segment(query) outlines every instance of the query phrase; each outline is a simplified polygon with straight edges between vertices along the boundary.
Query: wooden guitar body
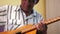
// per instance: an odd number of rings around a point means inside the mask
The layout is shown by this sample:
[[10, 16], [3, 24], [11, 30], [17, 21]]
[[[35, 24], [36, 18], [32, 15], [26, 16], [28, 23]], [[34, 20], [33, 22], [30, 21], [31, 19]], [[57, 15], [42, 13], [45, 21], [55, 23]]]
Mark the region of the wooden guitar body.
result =
[[[2, 32], [0, 32], [0, 34], [15, 34], [22, 31], [22, 32], [28, 28], [28, 29], [32, 27], [34, 25], [24, 25], [26, 26], [22, 26], [22, 27], [15, 30], [8, 31]], [[23, 33], [27, 34], [36, 34], [36, 29], [32, 29], [32, 32], [31, 30]]]

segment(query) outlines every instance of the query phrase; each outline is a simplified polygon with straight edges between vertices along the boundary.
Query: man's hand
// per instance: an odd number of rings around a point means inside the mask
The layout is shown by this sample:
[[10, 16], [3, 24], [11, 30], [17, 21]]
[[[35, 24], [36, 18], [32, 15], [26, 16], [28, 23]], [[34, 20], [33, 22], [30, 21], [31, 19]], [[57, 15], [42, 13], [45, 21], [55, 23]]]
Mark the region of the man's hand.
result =
[[36, 25], [37, 30], [44, 31], [48, 30], [47, 29], [47, 27], [44, 23], [44, 21], [41, 22]]

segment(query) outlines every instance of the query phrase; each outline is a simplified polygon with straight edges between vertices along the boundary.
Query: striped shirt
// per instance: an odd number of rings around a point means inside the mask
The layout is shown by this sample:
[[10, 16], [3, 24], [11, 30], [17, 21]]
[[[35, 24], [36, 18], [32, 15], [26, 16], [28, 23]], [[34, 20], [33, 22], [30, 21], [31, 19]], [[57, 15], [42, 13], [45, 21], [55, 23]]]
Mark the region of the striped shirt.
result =
[[5, 31], [13, 30], [22, 26], [30, 24], [36, 24], [40, 22], [42, 19], [43, 21], [43, 16], [42, 18], [41, 14], [37, 13], [37, 11], [33, 10], [33, 13], [31, 15], [27, 16], [26, 15], [23, 11], [23, 9], [22, 11], [20, 6], [16, 6], [8, 5], [7, 8], [6, 12], [7, 10], [7, 21], [5, 29]]

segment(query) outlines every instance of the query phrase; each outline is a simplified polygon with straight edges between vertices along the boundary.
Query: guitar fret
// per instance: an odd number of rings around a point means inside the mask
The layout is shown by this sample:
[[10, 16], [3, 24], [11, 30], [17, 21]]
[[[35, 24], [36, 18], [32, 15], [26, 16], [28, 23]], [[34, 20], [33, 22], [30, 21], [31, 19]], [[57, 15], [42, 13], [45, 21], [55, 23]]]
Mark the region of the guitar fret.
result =
[[56, 17], [45, 21], [45, 25], [46, 23], [47, 25], [51, 23], [52, 22], [59, 20], [60, 20], [60, 16], [58, 17]]

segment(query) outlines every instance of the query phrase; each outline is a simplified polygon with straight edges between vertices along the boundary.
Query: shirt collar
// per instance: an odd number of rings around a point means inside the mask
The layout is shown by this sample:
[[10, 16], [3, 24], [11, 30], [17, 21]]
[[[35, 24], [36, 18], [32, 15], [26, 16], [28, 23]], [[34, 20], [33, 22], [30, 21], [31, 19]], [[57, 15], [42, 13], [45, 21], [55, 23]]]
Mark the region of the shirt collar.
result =
[[[32, 16], [36, 17], [36, 10], [35, 12], [34, 8], [32, 12], [34, 12], [30, 15], [28, 17]], [[17, 11], [22, 11], [21, 7], [20, 5], [17, 9]], [[23, 13], [24, 13], [24, 12], [23, 11]]]

